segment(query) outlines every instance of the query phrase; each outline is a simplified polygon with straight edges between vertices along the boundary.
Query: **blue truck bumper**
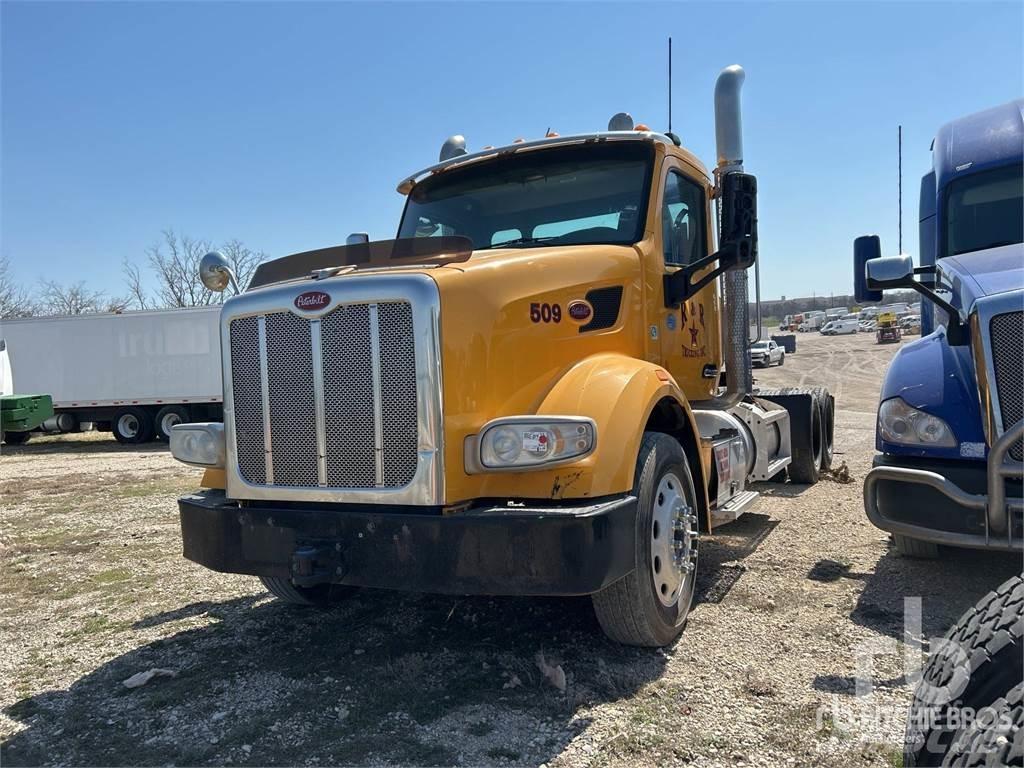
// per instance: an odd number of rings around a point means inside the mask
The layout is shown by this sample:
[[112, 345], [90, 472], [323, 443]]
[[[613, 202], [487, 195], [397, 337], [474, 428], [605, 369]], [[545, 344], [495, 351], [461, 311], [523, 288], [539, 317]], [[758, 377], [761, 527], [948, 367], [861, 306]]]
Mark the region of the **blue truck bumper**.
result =
[[959, 547], [1021, 551], [1024, 547], [1024, 500], [1022, 496], [1023, 464], [1009, 458], [1009, 448], [1024, 435], [1024, 421], [1003, 434], [992, 447], [987, 462], [961, 462], [880, 454], [875, 457], [873, 467], [865, 478], [864, 495], [865, 510], [872, 523], [883, 530], [920, 540]]

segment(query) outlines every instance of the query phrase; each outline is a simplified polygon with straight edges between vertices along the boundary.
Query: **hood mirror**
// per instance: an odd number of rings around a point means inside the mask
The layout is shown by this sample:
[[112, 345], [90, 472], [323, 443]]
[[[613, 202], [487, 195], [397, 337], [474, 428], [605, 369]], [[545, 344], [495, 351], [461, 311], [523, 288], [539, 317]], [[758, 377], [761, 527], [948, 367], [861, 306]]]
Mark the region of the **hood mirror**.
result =
[[199, 277], [206, 288], [213, 292], [219, 293], [224, 291], [230, 283], [236, 295], [240, 292], [235, 275], [227, 258], [220, 251], [212, 251], [203, 256], [199, 268]]

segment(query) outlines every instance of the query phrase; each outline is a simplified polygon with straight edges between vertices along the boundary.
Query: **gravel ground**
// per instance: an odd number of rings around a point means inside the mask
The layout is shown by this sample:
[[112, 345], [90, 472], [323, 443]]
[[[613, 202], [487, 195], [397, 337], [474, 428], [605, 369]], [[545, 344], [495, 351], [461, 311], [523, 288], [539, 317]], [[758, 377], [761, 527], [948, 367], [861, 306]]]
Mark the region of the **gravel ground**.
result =
[[[922, 637], [938, 636], [979, 597], [1021, 569], [1019, 557], [948, 550], [937, 563], [901, 559], [863, 515], [860, 484], [872, 456], [874, 412], [881, 376], [894, 350], [864, 335], [831, 339], [803, 334], [783, 367], [755, 372], [763, 385], [826, 385], [837, 396], [836, 463], [846, 462], [854, 482], [827, 479], [813, 487], [765, 484], [759, 508], [704, 540], [695, 609], [679, 643], [665, 652], [622, 648], [603, 640], [587, 600], [457, 598], [364, 591], [329, 610], [297, 610], [272, 601], [253, 578], [210, 573], [181, 559], [174, 497], [194, 486], [197, 473], [174, 462], [160, 445], [130, 451], [98, 434], [44, 439], [4, 451], [0, 464], [3, 581], [0, 731], [3, 764], [273, 764], [618, 766], [623, 765], [899, 765], [904, 715]], [[565, 692], [546, 681], [539, 656], [565, 673]], [[131, 690], [122, 681], [153, 668], [170, 672]], [[921, 606], [920, 625], [904, 627], [904, 597]]]

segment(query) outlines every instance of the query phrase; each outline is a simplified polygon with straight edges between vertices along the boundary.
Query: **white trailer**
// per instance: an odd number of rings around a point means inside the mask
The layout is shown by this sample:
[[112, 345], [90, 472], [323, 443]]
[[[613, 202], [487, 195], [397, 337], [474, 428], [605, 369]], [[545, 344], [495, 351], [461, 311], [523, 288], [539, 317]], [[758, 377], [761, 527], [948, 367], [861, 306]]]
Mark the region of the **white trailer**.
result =
[[60, 431], [77, 431], [84, 422], [93, 422], [97, 429], [111, 431], [120, 443], [141, 443], [156, 438], [166, 440], [173, 425], [184, 422], [221, 419], [222, 390], [219, 331], [219, 306], [197, 308], [5, 320], [0, 323], [0, 337], [5, 341], [17, 391], [51, 394], [55, 415], [45, 426]]

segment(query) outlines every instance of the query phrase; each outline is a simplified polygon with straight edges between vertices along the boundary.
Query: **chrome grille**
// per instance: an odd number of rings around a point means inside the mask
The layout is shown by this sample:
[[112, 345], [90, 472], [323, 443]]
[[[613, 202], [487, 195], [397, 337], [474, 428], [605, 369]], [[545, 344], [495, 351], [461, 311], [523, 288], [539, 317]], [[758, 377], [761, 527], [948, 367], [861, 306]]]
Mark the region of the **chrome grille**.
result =
[[[239, 475], [250, 484], [299, 488], [346, 489], [400, 488], [411, 482], [417, 473], [419, 448], [417, 378], [412, 306], [406, 301], [343, 304], [319, 319], [306, 319], [284, 310], [230, 321], [231, 367], [235, 444]], [[261, 323], [265, 342], [261, 349]], [[265, 373], [261, 356], [265, 355]]]
[[[990, 322], [990, 333], [993, 369], [995, 374], [996, 394], [1001, 416], [1002, 427], [1005, 431], [1024, 418], [1024, 310], [996, 315]], [[1021, 460], [1024, 455], [1024, 447], [1019, 440], [1009, 451], [1014, 459]]]
[[259, 320], [254, 316], [232, 321], [230, 328], [231, 338], [230, 353], [233, 378], [232, 385], [238, 462], [243, 478], [252, 484], [261, 485], [266, 484], [266, 475], [259, 333]]
[[358, 304], [340, 308], [324, 318], [322, 326], [324, 357], [324, 388], [327, 456], [326, 460], [328, 484], [333, 486], [373, 488], [376, 483], [374, 395], [370, 319], [370, 305]]

